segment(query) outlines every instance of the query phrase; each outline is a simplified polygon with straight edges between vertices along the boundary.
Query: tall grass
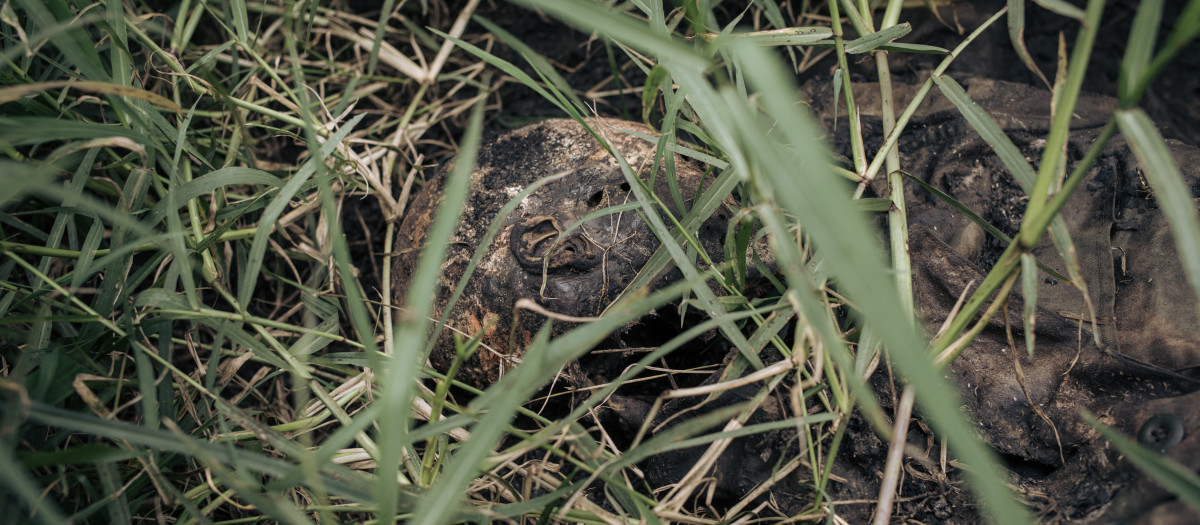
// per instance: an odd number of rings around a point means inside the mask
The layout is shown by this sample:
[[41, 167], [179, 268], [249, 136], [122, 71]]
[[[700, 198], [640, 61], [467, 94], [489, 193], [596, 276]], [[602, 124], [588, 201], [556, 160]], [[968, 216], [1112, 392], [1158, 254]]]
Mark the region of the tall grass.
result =
[[[909, 31], [899, 0], [880, 6], [848, 0], [813, 6], [834, 15], [827, 27], [792, 26], [774, 0], [752, 3], [762, 31], [718, 26], [708, 2], [686, 1], [677, 10], [640, 0], [617, 7], [587, 0], [517, 0], [602, 39], [615, 71], [627, 62], [645, 73], [643, 117], [661, 130], [660, 154], [674, 150], [708, 165], [715, 179], [678, 218], [622, 163], [640, 209], [664, 244], [640, 275], [676, 265], [686, 279], [646, 297], [639, 278], [600, 318], [552, 339], [546, 329], [526, 348], [522, 365], [465, 404], [447, 388], [452, 379], [424, 366], [441, 250], [425, 250], [409, 305], [393, 305], [389, 289], [395, 228], [423, 168], [457, 153], [427, 245], [444, 246], [457, 222], [486, 112], [503, 83], [521, 82], [585, 125], [591, 109], [552, 64], [487, 19], [472, 19], [478, 0], [453, 13], [440, 2], [385, 1], [373, 20], [312, 2], [178, 2], [169, 6], [137, 1], [15, 0], [0, 12], [4, 73], [0, 101], [0, 311], [0, 503], [9, 516], [40, 522], [166, 520], [191, 523], [349, 521], [437, 523], [462, 520], [598, 522], [728, 521], [773, 510], [744, 501], [716, 516], [691, 503], [705, 490], [703, 474], [735, 437], [793, 427], [804, 444], [757, 492], [804, 467], [815, 494], [795, 520], [826, 520], [838, 510], [823, 492], [852, 414], [860, 411], [884, 437], [906, 433], [889, 425], [865, 379], [868, 363], [884, 349], [906, 382], [902, 412], [915, 401], [959, 459], [989, 517], [1004, 524], [1030, 521], [1006, 486], [994, 456], [976, 439], [940, 369], [969, 343], [988, 298], [1034, 270], [1030, 247], [1048, 232], [1069, 261], [1072, 243], [1057, 213], [1116, 131], [1125, 134], [1159, 195], [1183, 195], [1181, 177], [1137, 100], [1175, 54], [1200, 31], [1200, 0], [1191, 0], [1162, 49], [1154, 49], [1162, 0], [1141, 3], [1122, 68], [1120, 107], [1082, 162], [1067, 175], [1063, 145], [1102, 14], [1101, 0], [1073, 12], [1082, 28], [1056, 89], [1055, 121], [1037, 172], [945, 71], [961, 51], [897, 42]], [[921, 99], [936, 87], [955, 104], [1031, 196], [1021, 230], [945, 333], [924, 341], [913, 314], [898, 140]], [[740, 352], [716, 386], [696, 396], [757, 384], [749, 401], [704, 414], [619, 450], [587, 429], [588, 411], [671, 352], [715, 328]], [[558, 371], [624, 324], [681, 297], [707, 316], [586, 397], [566, 417], [548, 420], [525, 405]], [[745, 224], [761, 223], [786, 282], [786, 294], [767, 302], [742, 297], [735, 272], [714, 271], [693, 232], [731, 196], [740, 196]], [[835, 166], [809, 116], [797, 104], [791, 68], [832, 52], [840, 67], [831, 78], [849, 114], [852, 155], [849, 166]], [[874, 58], [883, 94], [886, 141], [877, 152], [865, 147], [847, 67], [857, 54]], [[945, 59], [907, 108], [892, 103], [886, 53], [940, 53]], [[667, 492], [647, 492], [635, 465], [656, 452], [706, 445], [700, 464]], [[1200, 224], [1190, 200], [1162, 199], [1192, 286], [1200, 298]], [[881, 173], [891, 187], [887, 260], [855, 198]], [[786, 421], [750, 424], [750, 417], [771, 394], [789, 398], [799, 410]], [[887, 522], [900, 452], [888, 464], [876, 518]], [[1146, 464], [1194, 495], [1195, 481], [1150, 458]], [[1023, 1], [1010, 1], [1010, 33], [1021, 48]], [[727, 253], [744, 259], [748, 237], [734, 232]], [[493, 52], [503, 42], [526, 62], [510, 64]], [[787, 359], [765, 366], [759, 355], [769, 344]], [[1003, 10], [963, 39], [963, 47], [1005, 15]], [[854, 326], [837, 313], [852, 306]], [[674, 158], [660, 158], [670, 176]], [[712, 280], [730, 296], [716, 297]]]

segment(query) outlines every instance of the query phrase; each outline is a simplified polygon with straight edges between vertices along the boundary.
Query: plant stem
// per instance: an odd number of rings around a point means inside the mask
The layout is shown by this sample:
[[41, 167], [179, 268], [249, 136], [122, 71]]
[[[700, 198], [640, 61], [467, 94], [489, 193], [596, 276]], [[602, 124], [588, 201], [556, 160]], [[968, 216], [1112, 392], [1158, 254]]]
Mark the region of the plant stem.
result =
[[[1100, 17], [1104, 6], [1104, 0], [1089, 0], [1086, 19], [1081, 26], [1071, 58], [1066, 82], [1054, 108], [1053, 119], [1047, 138], [1036, 181], [1030, 196], [1025, 216], [1030, 218], [1040, 214], [1048, 199], [1051, 186], [1059, 167], [1066, 163], [1066, 153], [1065, 146], [1070, 133], [1070, 124], [1099, 26]], [[1021, 243], [1031, 246], [1042, 233], [1022, 227]]]

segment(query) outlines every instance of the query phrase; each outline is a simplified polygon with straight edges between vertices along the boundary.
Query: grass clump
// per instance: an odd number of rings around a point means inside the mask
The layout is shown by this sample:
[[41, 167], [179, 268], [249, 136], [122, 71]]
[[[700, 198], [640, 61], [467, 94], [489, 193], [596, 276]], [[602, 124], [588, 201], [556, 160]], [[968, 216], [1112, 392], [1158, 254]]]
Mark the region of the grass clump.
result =
[[[633, 2], [616, 6], [584, 0], [521, 0], [514, 3], [587, 32], [608, 66], [605, 80], [581, 90], [563, 77], [568, 68], [545, 59], [479, 12], [482, 2], [388, 1], [359, 13], [354, 2], [195, 2], [14, 0], [0, 10], [4, 72], [0, 93], [0, 370], [0, 503], [24, 520], [225, 522], [400, 521], [718, 522], [782, 514], [773, 502], [755, 502], [778, 480], [805, 468], [813, 496], [791, 520], [831, 520], [837, 505], [825, 496], [834, 457], [857, 410], [884, 436], [903, 435], [915, 401], [962, 464], [978, 499], [997, 523], [1029, 521], [999, 475], [993, 454], [976, 439], [940, 369], [972, 340], [988, 297], [1014, 289], [1019, 272], [1034, 268], [1029, 248], [1049, 231], [1069, 261], [1072, 242], [1056, 217], [1095, 155], [1066, 175], [1060, 155], [1103, 8], [1098, 0], [1075, 13], [1083, 28], [1055, 86], [1057, 120], [1036, 172], [945, 71], [962, 50], [904, 43], [903, 3], [832, 2], [814, 6], [755, 2], [723, 26], [707, 2]], [[525, 362], [488, 391], [458, 398], [440, 373], [424, 366], [432, 304], [442, 252], [429, 249], [415, 270], [421, 289], [411, 305], [392, 305], [389, 276], [396, 226], [425, 169], [458, 154], [428, 245], [444, 246], [452, 234], [487, 117], [513, 97], [515, 83], [531, 88], [564, 115], [585, 121], [597, 103], [619, 113], [630, 95], [669, 146], [705, 163], [715, 177], [687, 215], [662, 219], [663, 204], [623, 165], [642, 212], [665, 245], [642, 272], [649, 277], [674, 264], [686, 277], [679, 285], [637, 298], [638, 282], [600, 318], [552, 339], [546, 329], [525, 351]], [[1021, 232], [945, 331], [930, 342], [922, 338], [913, 311], [898, 138], [921, 99], [935, 87], [953, 101], [1031, 195]], [[752, 383], [750, 401], [713, 411], [618, 449], [589, 428], [588, 410], [663, 356], [716, 328], [740, 351], [715, 389], [666, 395], [704, 395]], [[706, 318], [648, 354], [616, 382], [601, 386], [560, 419], [542, 417], [529, 401], [568, 363], [629, 321], [684, 295]], [[1169, 194], [1181, 179], [1137, 102], [1151, 80], [1200, 28], [1200, 2], [1192, 1], [1164, 47], [1155, 50], [1157, 2], [1145, 2], [1138, 12], [1115, 115], [1092, 149], [1096, 152], [1120, 129], [1152, 172], [1149, 182]], [[766, 302], [720, 300], [706, 283], [728, 277], [695, 263], [693, 231], [730, 199], [770, 240], [787, 292]], [[747, 499], [720, 510], [704, 505], [705, 473], [733, 437], [794, 427], [799, 445]], [[851, 60], [873, 59], [884, 100], [891, 100], [887, 53], [933, 53], [944, 58], [907, 108], [884, 103], [884, 146], [868, 152], [850, 87]], [[837, 60], [832, 78], [849, 116], [852, 156], [838, 165], [796, 99], [793, 75], [826, 56]], [[708, 447], [699, 465], [667, 491], [653, 492], [639, 478], [637, 462], [656, 453], [691, 446]], [[891, 188], [887, 209], [892, 258], [885, 262], [856, 198], [879, 175]], [[900, 395], [893, 428], [864, 380], [883, 350], [909, 385]], [[1164, 202], [1195, 289], [1200, 290], [1196, 217], [1186, 202]], [[886, 522], [900, 469], [901, 439], [887, 463], [876, 516]], [[750, 418], [771, 396], [789, 400], [794, 413], [780, 422], [753, 423]], [[786, 359], [763, 367], [757, 356], [769, 344]], [[962, 47], [1004, 16], [1003, 10], [963, 38]], [[1019, 19], [1009, 18], [1010, 34], [1020, 43]]]

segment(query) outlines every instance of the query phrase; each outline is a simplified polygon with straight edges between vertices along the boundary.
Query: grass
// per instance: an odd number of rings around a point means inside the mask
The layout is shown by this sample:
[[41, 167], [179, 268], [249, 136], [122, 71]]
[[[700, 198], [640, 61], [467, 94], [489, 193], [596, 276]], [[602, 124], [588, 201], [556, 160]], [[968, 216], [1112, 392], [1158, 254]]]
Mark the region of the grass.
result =
[[[748, 499], [721, 512], [701, 505], [705, 470], [736, 437], [791, 427], [802, 444], [757, 491], [803, 468], [814, 491], [795, 520], [830, 520], [838, 506], [823, 493], [852, 414], [861, 413], [884, 439], [896, 434], [863, 377], [882, 347], [907, 383], [898, 409], [911, 412], [913, 399], [957, 458], [986, 513], [999, 524], [1031, 520], [1006, 486], [991, 452], [976, 439], [940, 369], [968, 344], [992, 293], [1013, 288], [1022, 270], [1024, 295], [1034, 304], [1032, 245], [1049, 232], [1068, 262], [1073, 245], [1057, 214], [1108, 140], [1122, 131], [1160, 195], [1182, 195], [1180, 174], [1137, 100], [1175, 54], [1200, 31], [1200, 1], [1192, 0], [1162, 47], [1155, 48], [1163, 1], [1141, 3], [1120, 79], [1119, 108], [1083, 161], [1067, 174], [1061, 148], [1104, 10], [1100, 0], [1064, 14], [1080, 18], [1079, 37], [1054, 82], [1056, 119], [1036, 171], [946, 71], [960, 51], [895, 41], [908, 32], [899, 0], [873, 13], [867, 2], [802, 3], [804, 13], [770, 0], [755, 2], [740, 18], [755, 27], [718, 26], [707, 2], [684, 1], [679, 9], [637, 0], [617, 8], [585, 0], [514, 1], [594, 35], [606, 55], [611, 93], [576, 91], [553, 64], [479, 13], [481, 2], [389, 1], [366, 17], [339, 3], [14, 0], [0, 10], [3, 62], [0, 96], [0, 345], [0, 504], [9, 515], [48, 523], [152, 520], [194, 523], [347, 521], [720, 522], [775, 514]], [[425, 170], [457, 154], [427, 245], [442, 248], [453, 233], [485, 119], [502, 106], [513, 84], [526, 85], [562, 113], [580, 120], [621, 92], [642, 99], [642, 116], [661, 130], [660, 153], [671, 148], [708, 165], [714, 180], [681, 218], [659, 213], [668, 208], [623, 164], [642, 214], [665, 243], [642, 274], [676, 265], [685, 280], [646, 297], [636, 281], [599, 319], [553, 338], [544, 330], [512, 372], [479, 396], [426, 366], [432, 305], [442, 252], [428, 249], [415, 271], [419, 288], [409, 305], [392, 304], [390, 278], [396, 228]], [[926, 342], [914, 322], [898, 140], [920, 100], [936, 88], [956, 105], [1030, 195], [1022, 229], [945, 332]], [[707, 396], [747, 384], [758, 388], [748, 401], [715, 410], [618, 449], [591, 430], [587, 414], [617, 388], [708, 330], [719, 330], [739, 352], [714, 389], [666, 394]], [[531, 400], [564, 367], [627, 322], [682, 297], [705, 316], [558, 419], [542, 417]], [[740, 199], [743, 222], [767, 233], [788, 292], [765, 302], [741, 297], [737, 270], [714, 272], [692, 232], [731, 196]], [[835, 165], [810, 117], [795, 104], [793, 70], [832, 52], [840, 68], [832, 77], [849, 115], [852, 154], [847, 166]], [[885, 144], [875, 152], [864, 146], [847, 70], [860, 56], [874, 61], [884, 98]], [[945, 59], [907, 108], [890, 103], [887, 53], [939, 53]], [[636, 474], [639, 459], [684, 446], [707, 446], [700, 464], [669, 491], [649, 492]], [[1200, 298], [1200, 223], [1189, 200], [1162, 199], [1193, 289]], [[885, 261], [856, 199], [879, 174], [888, 180], [891, 259]], [[902, 456], [898, 441], [886, 467], [875, 519], [887, 523]], [[788, 399], [795, 413], [781, 422], [752, 424], [751, 417], [771, 395]], [[1150, 456], [1146, 466], [1194, 499], [1195, 479]], [[1009, 34], [1021, 50], [1023, 1], [1010, 2]], [[747, 249], [750, 232], [732, 231], [727, 251], [738, 259]], [[769, 345], [786, 358], [765, 366], [757, 356]], [[963, 47], [1007, 13], [1003, 11], [963, 38]], [[838, 314], [852, 304], [857, 322]]]

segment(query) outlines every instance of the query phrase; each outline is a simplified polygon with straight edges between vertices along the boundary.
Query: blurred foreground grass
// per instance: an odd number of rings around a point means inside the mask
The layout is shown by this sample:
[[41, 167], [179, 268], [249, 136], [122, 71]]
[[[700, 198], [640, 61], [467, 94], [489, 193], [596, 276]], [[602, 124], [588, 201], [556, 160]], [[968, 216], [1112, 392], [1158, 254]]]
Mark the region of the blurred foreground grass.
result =
[[[602, 40], [612, 68], [611, 91], [576, 92], [553, 65], [477, 14], [481, 2], [388, 1], [359, 12], [353, 2], [135, 1], [15, 0], [0, 9], [4, 59], [0, 95], [0, 189], [0, 507], [22, 521], [287, 522], [509, 520], [601, 523], [668, 520], [706, 523], [774, 513], [747, 500], [719, 514], [694, 502], [703, 482], [694, 476], [668, 492], [650, 493], [636, 475], [636, 460], [680, 445], [708, 445], [711, 460], [733, 436], [767, 430], [744, 425], [756, 403], [672, 428], [672, 435], [617, 450], [587, 432], [585, 415], [618, 384], [599, 390], [566, 418], [549, 421], [523, 406], [561, 367], [626, 322], [687, 292], [710, 319], [650, 354], [630, 376], [704, 330], [723, 327], [747, 357], [771, 343], [791, 360], [759, 374], [760, 395], [788, 395], [803, 412], [784, 422], [797, 428], [805, 452], [779, 466], [778, 477], [806, 468], [817, 494], [797, 520], [827, 520], [837, 507], [821, 495], [851, 414], [859, 409], [884, 437], [892, 433], [863, 376], [882, 347], [911, 385], [903, 399], [916, 401], [962, 463], [981, 502], [996, 522], [1026, 522], [986, 448], [973, 437], [932, 358], [949, 359], [970, 340], [973, 318], [993, 291], [1012, 289], [1029, 247], [1048, 230], [1078, 174], [1059, 193], [1050, 192], [1067, 123], [1056, 126], [1038, 172], [997, 145], [998, 152], [1031, 195], [1025, 228], [949, 329], [929, 344], [914, 326], [905, 249], [885, 264], [850, 183], [884, 176], [896, 188], [902, 181], [893, 139], [911, 113], [889, 106], [886, 149], [868, 152], [853, 124], [854, 152], [846, 165], [834, 165], [796, 99], [792, 72], [821, 53], [834, 53], [841, 71], [830, 78], [849, 97], [848, 60], [873, 59], [888, 90], [886, 52], [955, 55], [951, 50], [895, 42], [907, 32], [900, 1], [881, 5], [874, 18], [866, 2], [791, 5], [767, 0], [750, 4], [735, 37], [704, 2], [685, 1], [679, 9], [639, 0], [616, 8], [589, 1], [520, 0]], [[464, 407], [448, 396], [437, 372], [423, 367], [431, 304], [392, 305], [389, 288], [391, 240], [424, 169], [454, 154], [471, 159], [486, 115], [504, 105], [502, 86], [527, 83], [566, 115], [583, 118], [610, 93], [637, 94], [670, 145], [678, 134], [694, 138], [717, 178], [677, 226], [655, 220], [659, 208], [643, 190], [640, 202], [660, 238], [678, 240], [652, 259], [650, 271], [675, 263], [690, 280], [656, 295], [620, 303], [601, 318], [555, 339], [537, 339], [526, 354], [538, 355]], [[767, 306], [707, 300], [705, 279], [723, 277], [696, 266], [680, 242], [733, 193], [769, 234], [790, 291]], [[1162, 2], [1143, 2], [1123, 73], [1121, 108], [1105, 133], [1126, 132], [1166, 188], [1179, 181], [1151, 125], [1135, 104], [1150, 81], [1197, 31], [1200, 2], [1192, 1], [1162, 50], [1153, 49]], [[1071, 14], [1086, 21], [1058, 89], [1057, 115], [1070, 115], [1101, 14], [1102, 1]], [[1200, 277], [1200, 245], [1194, 210], [1168, 209], [1181, 232], [1180, 247], [1193, 277]], [[449, 192], [432, 228], [430, 246], [444, 245], [458, 219], [462, 191]], [[928, 81], [969, 114], [971, 105], [942, 67]], [[434, 249], [418, 265], [416, 282], [433, 284], [441, 258]], [[904, 246], [903, 201], [890, 205], [891, 243]], [[844, 297], [859, 314], [853, 327], [834, 312]], [[624, 86], [622, 72], [637, 70], [647, 79], [642, 86]], [[509, 45], [525, 63], [511, 64], [493, 53]], [[449, 178], [461, 184], [471, 164], [461, 161]], [[540, 426], [535, 432], [511, 425], [518, 416]], [[392, 312], [404, 306], [411, 313], [393, 325]], [[884, 495], [900, 464], [889, 463]], [[753, 372], [747, 361], [732, 364], [741, 375]], [[987, 118], [972, 123], [990, 133]], [[726, 431], [703, 430], [727, 421]]]

